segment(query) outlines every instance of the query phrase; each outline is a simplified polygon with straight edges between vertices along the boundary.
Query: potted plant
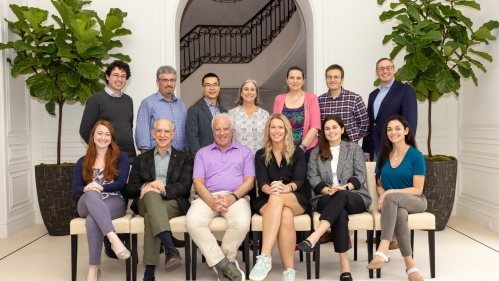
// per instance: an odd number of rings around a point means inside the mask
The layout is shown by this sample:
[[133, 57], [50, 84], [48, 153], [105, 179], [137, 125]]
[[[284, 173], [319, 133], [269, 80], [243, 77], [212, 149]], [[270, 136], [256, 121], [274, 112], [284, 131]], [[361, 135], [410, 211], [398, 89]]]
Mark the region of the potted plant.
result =
[[[486, 60], [492, 63], [492, 57], [488, 54], [475, 49], [480, 45], [496, 39], [490, 31], [499, 27], [499, 22], [491, 20], [474, 30], [472, 21], [464, 15], [460, 8], [468, 8], [480, 10], [480, 6], [475, 0], [402, 0], [390, 4], [390, 10], [384, 12], [379, 16], [381, 23], [394, 18], [398, 20], [397, 25], [392, 28], [392, 32], [384, 37], [383, 44], [393, 43], [394, 47], [390, 55], [391, 60], [401, 51], [405, 49], [404, 64], [397, 72], [395, 76], [397, 80], [406, 83], [415, 89], [418, 101], [428, 101], [428, 134], [427, 141], [428, 153], [425, 157], [427, 166], [424, 193], [428, 201], [427, 211], [436, 215], [436, 230], [444, 230], [453, 208], [455, 193], [457, 169], [457, 159], [451, 156], [433, 155], [431, 150], [432, 120], [432, 103], [438, 101], [445, 93], [453, 93], [458, 97], [462, 79], [472, 79], [476, 86], [478, 82], [474, 72], [476, 68], [486, 72], [486, 69], [480, 60]], [[377, 0], [379, 5], [383, 4], [386, 0]]]
[[48, 11], [33, 7], [19, 6], [12, 3], [9, 7], [18, 19], [15, 23], [5, 19], [11, 32], [19, 36], [18, 40], [0, 44], [0, 50], [12, 48], [16, 56], [13, 60], [7, 59], [11, 66], [12, 76], [31, 75], [26, 81], [31, 96], [45, 103], [45, 108], [49, 114], [55, 116], [57, 107], [58, 111], [57, 160], [55, 165], [42, 164], [35, 166], [35, 175], [38, 199], [43, 220], [50, 235], [69, 235], [69, 223], [76, 214], [75, 199], [72, 193], [72, 183], [74, 164], [60, 163], [61, 153], [62, 109], [66, 101], [78, 101], [83, 105], [92, 94], [103, 89], [105, 85], [100, 81], [106, 81], [103, 69], [106, 65], [103, 60], [113, 57], [129, 62], [130, 57], [119, 53], [109, 53], [113, 48], [122, 46], [121, 42], [113, 37], [131, 34], [130, 30], [121, 27], [127, 14], [116, 8], [111, 8], [105, 20], [101, 20], [95, 11], [82, 9], [92, 1], [72, 0], [51, 0], [59, 15], [50, 15], [55, 24], [44, 24], [48, 18]]

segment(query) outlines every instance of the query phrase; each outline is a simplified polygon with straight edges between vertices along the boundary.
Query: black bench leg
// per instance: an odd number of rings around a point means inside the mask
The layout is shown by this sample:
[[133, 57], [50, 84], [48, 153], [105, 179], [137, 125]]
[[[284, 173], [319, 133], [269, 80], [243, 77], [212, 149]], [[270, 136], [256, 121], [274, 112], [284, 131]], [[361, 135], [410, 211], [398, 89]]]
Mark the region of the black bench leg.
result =
[[196, 280], [196, 276], [197, 258], [197, 246], [193, 240], [192, 243], [192, 280]]
[[137, 280], [137, 273], [138, 255], [137, 238], [137, 234], [133, 234], [131, 235], [132, 247], [132, 256], [131, 265], [132, 271], [131, 276], [132, 274], [132, 280], [135, 281]]
[[357, 234], [358, 236], [357, 230], [354, 230], [354, 261], [357, 261]]
[[[369, 263], [373, 258], [373, 230], [367, 230], [367, 239], [368, 259]], [[369, 278], [372, 279], [373, 277], [373, 271], [371, 268], [369, 271]]]
[[431, 278], [435, 278], [436, 274], [435, 271], [435, 230], [428, 230], [428, 238], [429, 246], [430, 262]]
[[318, 279], [320, 278], [320, 242], [317, 242], [315, 246], [315, 252], [314, 250], [315, 260], [315, 278]]
[[72, 281], [76, 281], [77, 269], [77, 262], [78, 242], [78, 236], [76, 235], [71, 235], [71, 275]]
[[188, 232], [186, 232], [184, 233], [185, 249], [185, 266], [186, 280], [190, 280], [190, 265], [191, 261], [190, 246], [190, 236]]
[[[131, 280], [131, 266], [132, 258], [130, 258], [125, 261], [126, 269], [126, 280], [129, 281]], [[130, 235], [128, 232], [121, 236], [124, 237], [124, 245], [127, 249], [131, 249], [130, 246]]]
[[[378, 249], [381, 238], [381, 232], [382, 231], [378, 230], [376, 232], [376, 250]], [[376, 272], [377, 278], [380, 278], [381, 276], [381, 269], [377, 269]]]

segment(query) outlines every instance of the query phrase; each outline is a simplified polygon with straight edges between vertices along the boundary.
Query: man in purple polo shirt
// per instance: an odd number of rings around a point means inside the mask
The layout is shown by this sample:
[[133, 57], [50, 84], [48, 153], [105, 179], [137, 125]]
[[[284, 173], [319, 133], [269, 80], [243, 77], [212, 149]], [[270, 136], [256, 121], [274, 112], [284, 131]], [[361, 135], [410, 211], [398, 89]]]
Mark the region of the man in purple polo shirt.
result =
[[[250, 227], [251, 213], [248, 193], [253, 187], [255, 175], [254, 160], [253, 154], [249, 148], [233, 141], [233, 131], [231, 119], [225, 112], [214, 117], [212, 121], [212, 129], [215, 142], [200, 149], [196, 154], [193, 175], [193, 182], [196, 193], [196, 199], [191, 202], [191, 206], [186, 216], [186, 227], [192, 239], [196, 243], [206, 259], [207, 264], [217, 273], [219, 280], [234, 280], [239, 281], [244, 280], [245, 273], [239, 268], [236, 259], [237, 252]], [[210, 221], [217, 216], [223, 216], [227, 221], [228, 228], [223, 238], [221, 248], [217, 243], [216, 239], [209, 229]]]

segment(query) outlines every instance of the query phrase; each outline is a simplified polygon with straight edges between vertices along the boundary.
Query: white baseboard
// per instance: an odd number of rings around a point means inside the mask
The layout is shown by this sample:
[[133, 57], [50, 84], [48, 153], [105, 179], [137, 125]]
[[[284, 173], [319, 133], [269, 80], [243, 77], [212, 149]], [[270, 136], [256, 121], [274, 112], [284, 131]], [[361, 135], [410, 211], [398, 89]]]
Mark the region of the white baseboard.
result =
[[457, 204], [456, 206], [456, 214], [458, 217], [471, 222], [479, 226], [492, 231], [499, 234], [499, 219], [481, 213], [476, 211], [469, 207]]
[[35, 224], [35, 215], [34, 211], [30, 211], [30, 212], [23, 214], [11, 219], [5, 224], [0, 224], [0, 238], [5, 238], [15, 233]]

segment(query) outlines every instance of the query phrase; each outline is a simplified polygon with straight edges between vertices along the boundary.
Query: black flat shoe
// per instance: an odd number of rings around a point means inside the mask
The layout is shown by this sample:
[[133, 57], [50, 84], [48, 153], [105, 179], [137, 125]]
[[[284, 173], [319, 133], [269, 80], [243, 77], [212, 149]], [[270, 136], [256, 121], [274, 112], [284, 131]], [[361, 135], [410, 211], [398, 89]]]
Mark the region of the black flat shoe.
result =
[[297, 247], [304, 252], [309, 253], [314, 252], [315, 249], [312, 246], [311, 242], [307, 239], [298, 244]]
[[350, 272], [345, 272], [341, 274], [340, 277], [340, 281], [353, 281], [353, 279]]

